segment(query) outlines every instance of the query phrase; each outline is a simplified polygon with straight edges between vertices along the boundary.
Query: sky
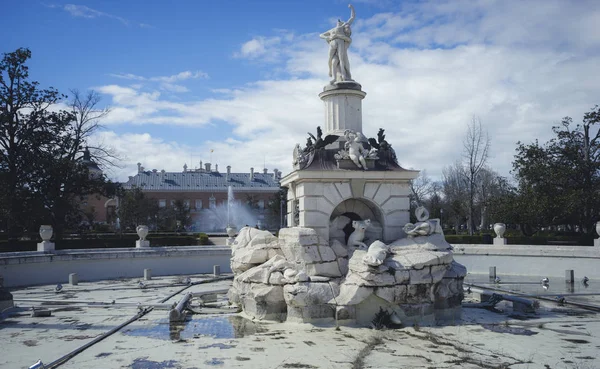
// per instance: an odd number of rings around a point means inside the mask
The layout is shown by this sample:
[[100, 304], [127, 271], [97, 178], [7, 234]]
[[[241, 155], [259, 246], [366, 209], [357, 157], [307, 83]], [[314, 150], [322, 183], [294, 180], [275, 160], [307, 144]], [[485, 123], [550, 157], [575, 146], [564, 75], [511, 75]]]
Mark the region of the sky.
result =
[[[328, 45], [317, 36], [333, 27], [337, 19], [349, 19], [348, 3], [337, 0], [209, 1], [114, 0], [70, 2], [15, 0], [3, 5], [1, 48], [3, 54], [24, 46], [31, 50], [30, 78], [67, 94], [72, 89], [97, 91], [102, 97], [100, 106], [112, 109], [102, 122], [103, 127], [89, 141], [113, 147], [121, 159], [118, 166], [104, 170], [112, 180], [124, 181], [137, 172], [138, 161], [147, 169], [174, 171], [198, 167], [200, 161], [218, 164], [221, 171], [229, 164], [234, 172], [278, 168], [284, 175], [292, 171], [292, 152], [296, 143], [304, 145], [308, 132], [316, 132], [316, 126], [324, 126], [324, 105], [317, 96], [328, 82], [327, 69]], [[352, 76], [368, 95], [363, 102], [363, 134], [373, 138], [382, 127], [403, 168], [425, 170], [430, 177], [441, 179], [443, 168], [461, 159], [467, 126], [476, 117], [492, 139], [488, 166], [509, 178], [517, 142], [546, 141], [552, 137], [552, 127], [568, 116], [581, 123], [582, 115], [600, 102], [600, 3], [596, 0], [471, 0], [427, 1], [362, 0], [353, 2], [356, 12], [349, 55]]]

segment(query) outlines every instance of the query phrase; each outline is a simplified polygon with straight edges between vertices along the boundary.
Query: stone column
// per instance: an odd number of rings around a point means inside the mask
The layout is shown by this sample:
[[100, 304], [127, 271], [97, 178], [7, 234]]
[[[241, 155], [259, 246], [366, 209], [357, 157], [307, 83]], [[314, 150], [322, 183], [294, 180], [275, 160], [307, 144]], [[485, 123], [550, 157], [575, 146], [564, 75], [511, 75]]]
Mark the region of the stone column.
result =
[[362, 100], [367, 94], [361, 90], [361, 85], [355, 83], [338, 83], [334, 86], [326, 86], [324, 91], [318, 95], [325, 104], [325, 126], [323, 130], [325, 135], [333, 134], [343, 136], [345, 130], [348, 129], [362, 133]]

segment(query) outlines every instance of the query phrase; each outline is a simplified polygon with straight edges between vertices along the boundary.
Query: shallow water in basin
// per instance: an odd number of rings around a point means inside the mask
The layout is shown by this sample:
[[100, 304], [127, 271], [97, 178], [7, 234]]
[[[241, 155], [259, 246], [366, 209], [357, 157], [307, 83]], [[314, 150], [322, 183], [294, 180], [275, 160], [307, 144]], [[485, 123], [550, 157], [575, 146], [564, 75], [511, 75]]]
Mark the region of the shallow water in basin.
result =
[[219, 339], [234, 338], [238, 338], [266, 331], [266, 329], [259, 324], [242, 317], [235, 315], [227, 316], [215, 316], [198, 318], [194, 318], [181, 323], [170, 323], [168, 319], [162, 319], [149, 323], [150, 325], [146, 327], [127, 328], [122, 331], [123, 334], [131, 336], [140, 336], [165, 340], [182, 340], [189, 339], [201, 336], [208, 336]]

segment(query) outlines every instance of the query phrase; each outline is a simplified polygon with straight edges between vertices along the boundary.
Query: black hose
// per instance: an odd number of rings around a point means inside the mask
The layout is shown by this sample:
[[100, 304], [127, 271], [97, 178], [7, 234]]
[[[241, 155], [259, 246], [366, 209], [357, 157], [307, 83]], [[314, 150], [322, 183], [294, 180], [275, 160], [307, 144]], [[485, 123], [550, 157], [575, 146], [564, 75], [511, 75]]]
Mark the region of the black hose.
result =
[[65, 355], [51, 363], [44, 367], [50, 369], [56, 368], [63, 364], [72, 358], [86, 349], [108, 337], [116, 332], [147, 314], [154, 309], [151, 307], [147, 307], [142, 310], [132, 318], [98, 337], [86, 344]]
[[[144, 316], [153, 310], [153, 307], [146, 307], [132, 318], [98, 337], [86, 344], [65, 355], [51, 363], [44, 366], [49, 369], [55, 369], [86, 349], [108, 337], [121, 329]], [[230, 276], [218, 277], [206, 280], [194, 282], [171, 294], [159, 302], [163, 303], [183, 291], [195, 285], [204, 284], [224, 280], [233, 279], [233, 275]]]
[[205, 280], [194, 282], [184, 287], [168, 296], [161, 300], [160, 299], [160, 303], [163, 303], [180, 293], [191, 287], [196, 285], [209, 283], [223, 280], [234, 279], [233, 275], [230, 276], [218, 277], [206, 280]]

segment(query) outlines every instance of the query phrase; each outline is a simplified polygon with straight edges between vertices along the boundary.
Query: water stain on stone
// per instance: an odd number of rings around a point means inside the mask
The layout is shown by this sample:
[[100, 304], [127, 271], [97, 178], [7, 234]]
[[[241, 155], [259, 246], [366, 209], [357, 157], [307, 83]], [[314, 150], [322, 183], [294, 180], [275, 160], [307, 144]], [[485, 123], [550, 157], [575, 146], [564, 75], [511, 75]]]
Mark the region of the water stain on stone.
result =
[[314, 346], [315, 344], [314, 342], [310, 341], [303, 341], [306, 345], [310, 346]]
[[250, 348], [251, 351], [256, 352], [264, 352], [265, 349], [261, 347], [256, 347], [254, 348]]
[[247, 361], [251, 360], [250, 358], [246, 357], [237, 356], [236, 355], [235, 360], [240, 361]]
[[159, 362], [147, 360], [147, 358], [139, 358], [135, 359], [130, 368], [135, 369], [153, 369], [176, 368], [181, 368], [177, 363], [177, 361], [171, 360]]
[[224, 364], [224, 361], [218, 358], [213, 358], [210, 360], [205, 361], [205, 364], [208, 365], [215, 366], [219, 366]]
[[62, 307], [64, 308], [60, 308], [54, 309], [54, 312], [68, 312], [76, 311], [80, 311], [84, 310], [80, 307]]
[[198, 349], [218, 348], [221, 349], [229, 349], [237, 347], [235, 345], [231, 345], [220, 343], [216, 343], [214, 344], [203, 346], [198, 347]]
[[580, 339], [570, 339], [564, 338], [563, 340], [573, 343], [578, 344], [584, 344], [589, 343], [589, 341]]
[[24, 343], [23, 344], [29, 347], [37, 346], [37, 341], [35, 340], [26, 340], [22, 342]]
[[282, 365], [283, 368], [309, 368], [307, 369], [316, 368], [318, 367], [312, 365], [299, 363], [287, 363]]
[[102, 353], [100, 353], [94, 356], [97, 358], [99, 358], [106, 357], [112, 355], [112, 353], [104, 352]]
[[488, 330], [498, 333], [506, 333], [511, 334], [518, 335], [531, 336], [539, 333], [528, 329], [508, 326], [504, 325], [497, 325], [485, 324], [481, 326]]

